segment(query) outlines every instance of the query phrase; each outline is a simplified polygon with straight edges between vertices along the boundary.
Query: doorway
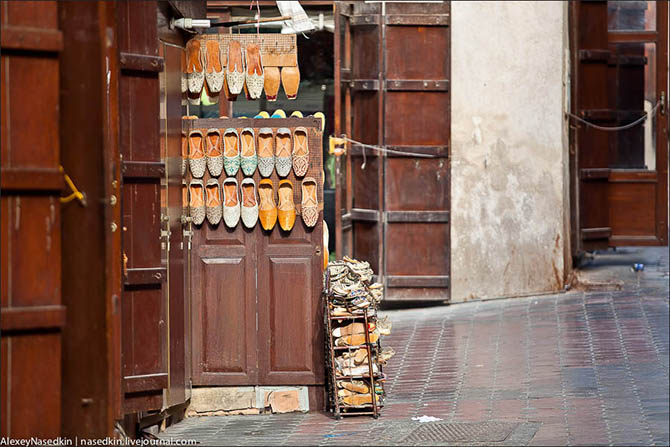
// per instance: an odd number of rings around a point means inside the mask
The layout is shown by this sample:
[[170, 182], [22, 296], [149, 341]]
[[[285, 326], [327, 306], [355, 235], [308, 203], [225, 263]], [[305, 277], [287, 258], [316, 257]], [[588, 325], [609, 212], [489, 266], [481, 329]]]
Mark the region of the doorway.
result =
[[627, 2], [618, 1], [598, 2], [571, 2], [571, 45], [573, 49], [571, 147], [572, 203], [573, 257], [590, 250], [621, 246], [668, 245], [668, 143], [667, 134], [668, 38], [668, 6], [666, 2], [643, 1]]

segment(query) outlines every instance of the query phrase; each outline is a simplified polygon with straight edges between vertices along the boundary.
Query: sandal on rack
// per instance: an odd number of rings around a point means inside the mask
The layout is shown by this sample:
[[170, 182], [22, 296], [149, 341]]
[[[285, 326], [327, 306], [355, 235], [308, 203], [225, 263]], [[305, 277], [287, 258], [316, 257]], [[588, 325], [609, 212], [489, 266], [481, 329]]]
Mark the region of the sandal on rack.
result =
[[251, 229], [255, 226], [259, 216], [259, 210], [257, 196], [256, 184], [252, 178], [245, 178], [241, 184], [241, 194], [242, 198], [241, 211], [241, 218], [245, 227]]
[[275, 158], [273, 148], [274, 135], [272, 129], [267, 127], [259, 129], [258, 138], [258, 169], [262, 177], [269, 177], [274, 169], [275, 163]]
[[206, 140], [207, 146], [206, 158], [207, 156], [207, 167], [211, 176], [216, 177], [220, 176], [223, 169], [223, 154], [221, 148], [221, 135], [219, 129], [215, 128], [211, 128], [207, 130]]
[[240, 147], [239, 136], [237, 130], [233, 128], [227, 128], [223, 135], [224, 149], [224, 168], [228, 176], [235, 176], [239, 170], [240, 164]]
[[211, 178], [206, 182], [206, 216], [211, 225], [217, 225], [220, 223], [222, 216], [222, 205], [220, 185], [219, 185], [217, 179]]
[[308, 134], [307, 129], [303, 127], [299, 127], [294, 130], [293, 137], [293, 147], [292, 158], [294, 174], [298, 177], [302, 177], [306, 175], [309, 165], [309, 157]]
[[253, 43], [248, 45], [247, 45], [245, 54], [246, 56], [246, 84], [246, 90], [248, 94], [248, 99], [259, 99], [264, 89], [264, 72], [262, 64], [262, 58], [260, 48], [258, 44]]
[[205, 172], [206, 166], [206, 157], [203, 148], [204, 137], [202, 131], [198, 130], [192, 130], [189, 134], [188, 141], [189, 139], [189, 166], [193, 177], [198, 178], [202, 178]]
[[218, 40], [207, 40], [205, 46], [206, 47], [205, 54], [206, 69], [205, 74], [205, 78], [210, 91], [213, 93], [219, 93], [223, 87], [224, 71], [221, 57], [221, 53]]
[[241, 133], [241, 159], [240, 164], [244, 175], [248, 176], [252, 176], [256, 169], [258, 162], [258, 157], [256, 152], [255, 133], [253, 128], [244, 128]]
[[233, 228], [237, 225], [240, 219], [241, 210], [240, 209], [240, 194], [237, 180], [233, 177], [229, 177], [224, 180], [223, 185], [223, 194], [224, 198], [223, 207], [223, 218], [226, 226]]
[[259, 219], [263, 228], [268, 231], [272, 230], [276, 223], [277, 219], [277, 208], [274, 199], [274, 190], [272, 180], [268, 179], [264, 179], [259, 182], [258, 190], [260, 201], [259, 212]]
[[228, 53], [226, 71], [226, 79], [228, 88], [231, 95], [238, 95], [242, 90], [245, 83], [245, 69], [244, 69], [242, 49], [239, 41], [235, 40], [230, 40], [228, 44]]
[[267, 101], [273, 102], [276, 101], [281, 82], [280, 71], [278, 67], [264, 67], [264, 89]]
[[286, 177], [290, 172], [292, 166], [291, 155], [291, 131], [287, 128], [278, 128], [275, 140], [275, 161], [277, 174], [281, 177]]
[[307, 227], [314, 227], [317, 222], [319, 214], [317, 194], [317, 184], [314, 178], [308, 177], [302, 181], [302, 188], [301, 211], [303, 221]]
[[191, 180], [189, 187], [190, 204], [189, 202], [190, 215], [191, 215], [193, 224], [200, 225], [204, 222], [206, 215], [205, 204], [204, 185], [202, 180]]
[[291, 231], [294, 225], [296, 217], [295, 206], [293, 198], [294, 197], [293, 184], [288, 180], [284, 179], [279, 182], [278, 193], [278, 218], [280, 226], [284, 231]]

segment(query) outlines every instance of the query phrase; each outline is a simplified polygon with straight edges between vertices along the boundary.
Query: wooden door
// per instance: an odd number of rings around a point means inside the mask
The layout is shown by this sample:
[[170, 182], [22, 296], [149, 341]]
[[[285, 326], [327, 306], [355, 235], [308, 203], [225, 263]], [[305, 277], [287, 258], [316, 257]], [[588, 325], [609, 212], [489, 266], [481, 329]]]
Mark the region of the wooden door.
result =
[[[605, 131], [576, 122], [575, 127], [573, 180], [577, 187], [572, 196], [577, 197], [578, 209], [573, 209], [578, 245], [573, 247], [573, 252], [613, 246], [640, 245], [667, 245], [668, 180], [667, 161], [667, 121], [666, 108], [668, 24], [667, 2], [610, 2], [574, 2], [572, 11], [575, 73], [574, 72], [573, 109], [579, 117], [601, 126], [621, 128], [615, 131]], [[639, 125], [625, 127], [646, 114], [651, 117]]]
[[66, 312], [61, 300], [61, 215], [59, 197], [64, 186], [59, 166], [59, 54], [63, 48], [63, 38], [59, 27], [57, 2], [4, 2], [0, 4], [1, 42], [1, 141], [1, 217], [1, 307], [1, 386], [0, 429], [3, 437], [22, 438], [32, 437], [53, 438], [61, 433], [61, 344]]
[[165, 175], [165, 168], [160, 158], [159, 87], [158, 73], [163, 69], [163, 58], [158, 56], [159, 46], [157, 31], [157, 1], [139, 2], [125, 1], [117, 3], [121, 76], [119, 84], [119, 120], [123, 183], [122, 198], [122, 211], [123, 225], [122, 247], [125, 258], [124, 285], [122, 296], [122, 369], [124, 398], [123, 407], [124, 413], [161, 409], [163, 405], [163, 391], [168, 385], [167, 348], [168, 344], [166, 299], [163, 291], [167, 278], [167, 268], [162, 262], [161, 243], [162, 231], [167, 231], [168, 220], [161, 214], [160, 181]]
[[449, 206], [449, 134], [450, 130], [449, 63], [450, 42], [448, 2], [422, 3], [403, 2], [369, 4], [337, 2], [336, 9], [336, 114], [336, 134], [344, 133], [359, 142], [383, 147], [389, 151], [378, 151], [359, 144], [350, 144], [345, 160], [338, 161], [336, 208], [340, 210], [336, 226], [338, 256], [346, 254], [368, 261], [386, 287], [385, 300], [449, 300], [450, 245]]

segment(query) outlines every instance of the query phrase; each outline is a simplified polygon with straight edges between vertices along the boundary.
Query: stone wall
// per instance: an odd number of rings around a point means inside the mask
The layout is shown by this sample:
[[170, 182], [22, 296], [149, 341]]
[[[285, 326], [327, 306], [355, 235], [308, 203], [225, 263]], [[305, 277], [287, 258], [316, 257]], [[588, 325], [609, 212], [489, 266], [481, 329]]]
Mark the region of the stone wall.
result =
[[564, 118], [569, 89], [567, 83], [569, 55], [568, 48], [567, 3], [559, 2], [452, 2], [451, 68], [452, 166], [451, 245], [452, 302], [562, 290], [569, 267], [569, 202], [567, 124]]

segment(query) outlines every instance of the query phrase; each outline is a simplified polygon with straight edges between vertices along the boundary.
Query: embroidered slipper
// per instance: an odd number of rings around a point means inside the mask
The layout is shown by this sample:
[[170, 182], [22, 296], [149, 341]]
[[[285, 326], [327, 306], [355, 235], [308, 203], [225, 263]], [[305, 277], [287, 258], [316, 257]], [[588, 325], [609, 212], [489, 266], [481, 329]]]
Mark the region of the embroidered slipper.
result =
[[222, 216], [222, 209], [221, 190], [217, 180], [212, 178], [206, 182], [206, 216], [211, 225], [217, 225], [220, 223]]
[[211, 128], [207, 130], [206, 141], [207, 153], [206, 151], [207, 163], [207, 167], [211, 176], [216, 177], [220, 176], [223, 169], [223, 154], [221, 150], [221, 135], [219, 129], [215, 128]]
[[205, 78], [210, 91], [216, 93], [220, 92], [223, 86], [224, 72], [221, 58], [221, 54], [218, 41], [214, 40], [207, 40], [205, 46], [205, 59], [206, 65]]
[[245, 178], [241, 184], [241, 194], [242, 198], [241, 211], [241, 218], [244, 226], [250, 229], [255, 226], [259, 215], [257, 195], [256, 184], [252, 178]]
[[241, 212], [240, 203], [240, 194], [237, 180], [233, 177], [229, 177], [224, 180], [223, 185], [223, 194], [224, 198], [223, 207], [223, 218], [226, 226], [233, 228], [237, 225], [240, 219]]
[[188, 139], [186, 133], [182, 131], [181, 141], [182, 145], [181, 150], [181, 156], [182, 160], [181, 167], [181, 174], [183, 178], [186, 173], [188, 162]]
[[258, 44], [254, 43], [247, 45], [245, 54], [246, 56], [246, 81], [245, 85], [248, 93], [248, 99], [259, 99], [262, 93], [264, 86], [264, 70], [262, 64], [262, 58], [260, 48]]
[[205, 172], [206, 166], [206, 157], [203, 148], [204, 139], [202, 131], [196, 129], [191, 131], [188, 138], [189, 142], [189, 165], [192, 176], [196, 178], [202, 178]]
[[189, 189], [190, 202], [189, 204], [190, 214], [192, 217], [193, 224], [200, 225], [204, 222], [206, 214], [205, 205], [204, 186], [202, 180], [193, 180], [190, 182]]
[[203, 87], [204, 81], [203, 52], [200, 40], [196, 39], [191, 39], [186, 43], [187, 61], [187, 65], [186, 69], [189, 92], [194, 95], [199, 95]]
[[309, 165], [309, 158], [308, 135], [307, 129], [303, 127], [299, 127], [294, 130], [293, 137], [293, 148], [292, 155], [293, 169], [296, 176], [303, 177], [307, 172]]
[[264, 89], [267, 101], [273, 102], [277, 100], [278, 93], [281, 82], [280, 71], [278, 67], [264, 67]]
[[249, 176], [253, 175], [256, 169], [258, 162], [258, 157], [256, 151], [255, 133], [253, 128], [244, 128], [241, 133], [241, 159], [240, 164], [244, 175]]
[[281, 72], [281, 82], [283, 86], [287, 99], [292, 100], [296, 99], [299, 87], [300, 81], [300, 73], [299, 69], [296, 65], [295, 67], [282, 67]]
[[223, 139], [224, 143], [224, 168], [228, 176], [235, 176], [239, 170], [240, 164], [240, 147], [239, 136], [237, 130], [233, 128], [228, 128], [224, 133]]
[[291, 131], [287, 128], [278, 128], [275, 140], [275, 161], [277, 174], [281, 177], [286, 177], [290, 172], [292, 164], [291, 157]]
[[314, 178], [308, 177], [302, 181], [302, 188], [301, 211], [303, 221], [307, 227], [314, 227], [317, 223], [319, 212], [318, 208], [317, 189], [317, 184]]
[[291, 231], [295, 223], [296, 215], [294, 200], [293, 185], [289, 180], [284, 179], [279, 182], [278, 193], [278, 218], [280, 226], [284, 231]]
[[275, 161], [273, 146], [274, 138], [272, 129], [267, 127], [259, 129], [258, 138], [258, 169], [262, 177], [269, 177], [274, 169]]
[[242, 49], [239, 41], [234, 40], [230, 40], [228, 44], [228, 52], [226, 72], [226, 79], [229, 91], [231, 95], [238, 95], [242, 90], [245, 82], [245, 70], [244, 70]]
[[258, 190], [260, 201], [259, 212], [259, 219], [263, 228], [268, 231], [272, 230], [276, 223], [278, 214], [274, 199], [274, 189], [272, 180], [268, 179], [264, 179], [259, 182]]

